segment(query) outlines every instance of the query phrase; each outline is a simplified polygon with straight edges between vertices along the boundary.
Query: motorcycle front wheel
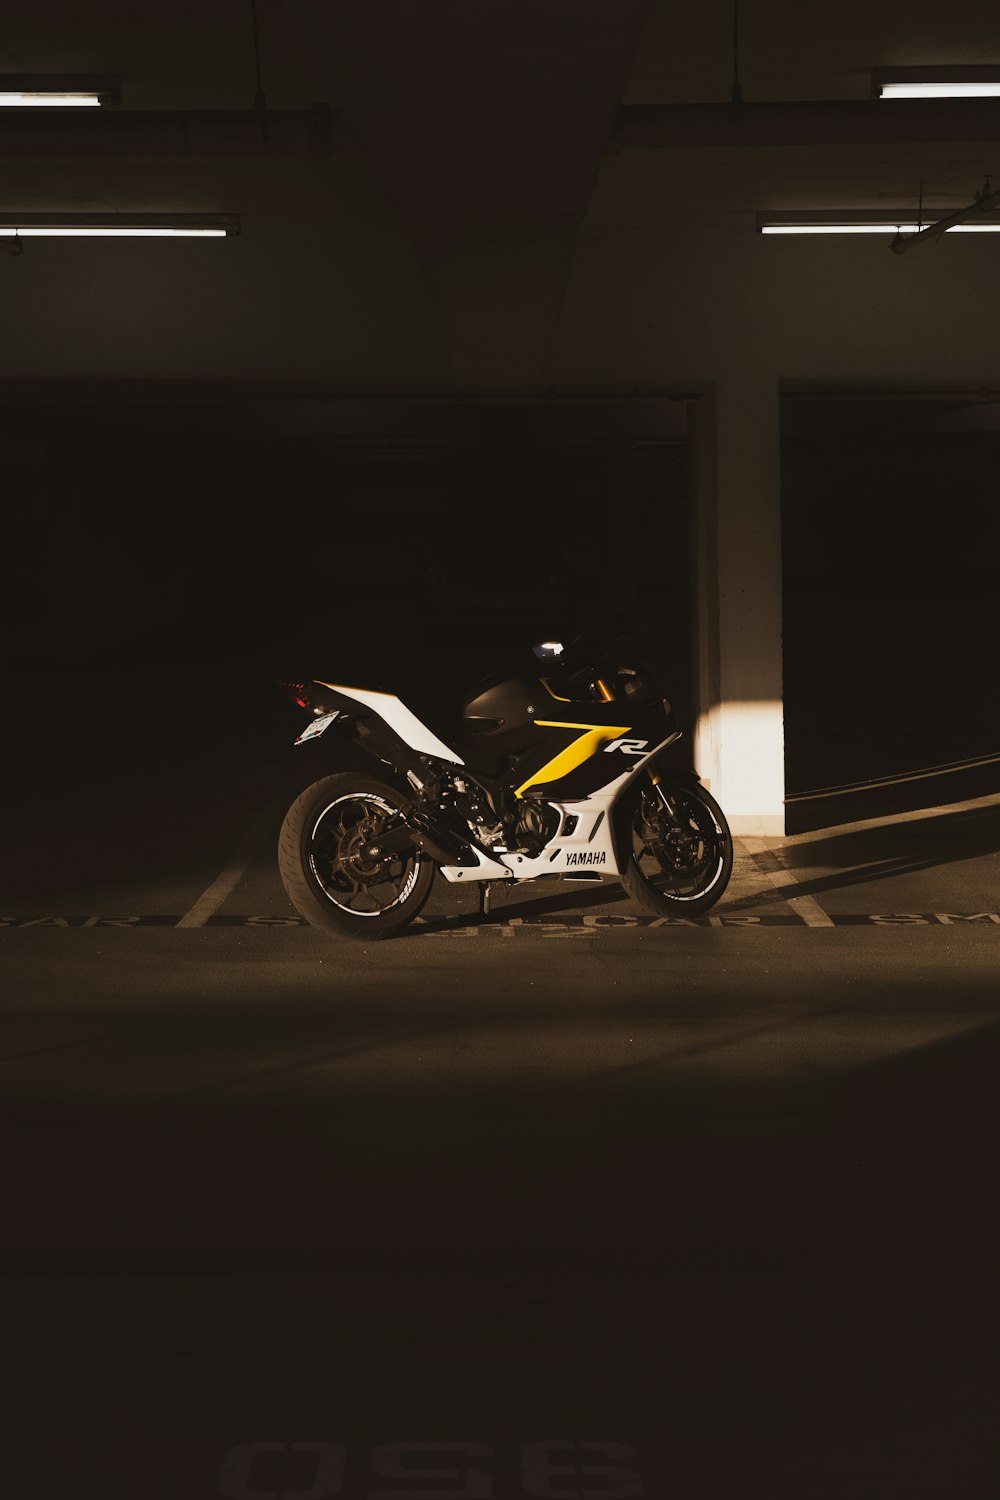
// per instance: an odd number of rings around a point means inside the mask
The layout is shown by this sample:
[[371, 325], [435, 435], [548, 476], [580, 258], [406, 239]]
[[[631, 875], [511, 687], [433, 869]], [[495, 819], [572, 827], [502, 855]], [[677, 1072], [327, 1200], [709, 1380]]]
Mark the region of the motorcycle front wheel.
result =
[[732, 873], [733, 851], [731, 832], [719, 805], [701, 784], [665, 780], [643, 788], [630, 818], [632, 850], [621, 880], [626, 890], [644, 910], [658, 915], [695, 916], [711, 908], [723, 895]]
[[282, 882], [291, 904], [312, 925], [331, 935], [376, 940], [398, 931], [418, 915], [430, 893], [435, 871], [434, 863], [413, 847], [376, 853], [380, 836], [407, 797], [396, 787], [363, 773], [349, 772], [324, 777], [304, 790], [286, 813], [279, 836], [278, 863]]

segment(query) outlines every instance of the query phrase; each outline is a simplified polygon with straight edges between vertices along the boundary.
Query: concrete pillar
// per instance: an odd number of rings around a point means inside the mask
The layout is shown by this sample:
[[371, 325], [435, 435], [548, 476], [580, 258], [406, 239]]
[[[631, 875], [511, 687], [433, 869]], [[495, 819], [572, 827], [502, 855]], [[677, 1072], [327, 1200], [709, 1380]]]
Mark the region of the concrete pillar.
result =
[[695, 766], [726, 814], [735, 834], [783, 835], [784, 831], [784, 747], [782, 690], [779, 390], [776, 375], [743, 368], [726, 373], [694, 406], [695, 446]]

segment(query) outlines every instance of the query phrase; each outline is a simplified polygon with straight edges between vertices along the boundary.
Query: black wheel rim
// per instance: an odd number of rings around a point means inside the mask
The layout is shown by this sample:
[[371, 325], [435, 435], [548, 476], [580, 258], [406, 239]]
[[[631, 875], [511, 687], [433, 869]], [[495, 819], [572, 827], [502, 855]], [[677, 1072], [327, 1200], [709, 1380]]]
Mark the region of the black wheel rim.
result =
[[670, 788], [670, 810], [654, 787], [644, 792], [633, 821], [633, 854], [635, 865], [643, 879], [652, 889], [679, 902], [699, 900], [709, 892], [723, 875], [726, 851], [725, 837], [709, 807], [697, 797], [677, 788]]
[[410, 851], [382, 856], [372, 855], [370, 850], [397, 809], [385, 799], [373, 793], [346, 793], [327, 804], [314, 819], [309, 837], [309, 866], [324, 896], [341, 911], [356, 919], [375, 919], [401, 906], [413, 892], [418, 872], [418, 856]]

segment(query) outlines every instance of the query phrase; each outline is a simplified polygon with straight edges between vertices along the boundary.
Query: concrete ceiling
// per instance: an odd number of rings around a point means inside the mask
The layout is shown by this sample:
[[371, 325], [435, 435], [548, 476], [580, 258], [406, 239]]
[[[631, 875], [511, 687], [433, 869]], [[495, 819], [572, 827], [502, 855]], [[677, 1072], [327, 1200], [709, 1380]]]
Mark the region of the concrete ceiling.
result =
[[[258, 0], [262, 79], [269, 110], [303, 110], [320, 101], [340, 112], [354, 148], [318, 162], [303, 154], [8, 154], [0, 182], [0, 210], [218, 210], [311, 222], [379, 221], [408, 242], [447, 345], [459, 352], [473, 320], [480, 340], [515, 334], [541, 367], [569, 276], [575, 243], [583, 227], [683, 219], [694, 211], [722, 222], [768, 209], [913, 206], [922, 182], [928, 208], [949, 209], [968, 202], [990, 172], [1000, 185], [1000, 123], [996, 140], [836, 144], [796, 141], [748, 149], [731, 145], [609, 152], [618, 106], [727, 103], [733, 78], [733, 0], [474, 0]], [[251, 109], [256, 85], [250, 0], [177, 0], [154, 9], [131, 0], [48, 0], [13, 10], [0, 25], [0, 68], [12, 72], [94, 71], [121, 75], [125, 111]], [[871, 68], [903, 64], [1000, 63], [1000, 8], [990, 0], [842, 0], [835, 6], [792, 0], [741, 0], [740, 72], [745, 105], [778, 100], [866, 100]]]
[[[639, 14], [639, 31], [627, 67], [623, 97], [629, 103], [728, 100], [732, 73], [732, 0], [645, 0], [637, 6], [622, 0], [399, 0], [257, 0], [268, 103], [282, 109], [329, 98], [331, 85], [351, 71], [360, 88], [379, 90], [397, 70], [388, 61], [395, 53], [429, 97], [442, 73], [471, 102], [479, 98], [478, 79], [516, 64], [518, 79], [532, 70], [554, 86], [575, 55], [574, 34], [600, 27], [603, 37], [630, 32]], [[250, 0], [171, 0], [170, 5], [139, 5], [133, 0], [44, 0], [43, 5], [10, 7], [0, 24], [0, 68], [12, 71], [107, 71], [125, 78], [128, 105], [138, 108], [246, 107], [255, 87]], [[1000, 10], [988, 0], [837, 0], [836, 5], [802, 0], [740, 0], [741, 78], [747, 100], [866, 97], [871, 67], [950, 63], [1000, 63]]]

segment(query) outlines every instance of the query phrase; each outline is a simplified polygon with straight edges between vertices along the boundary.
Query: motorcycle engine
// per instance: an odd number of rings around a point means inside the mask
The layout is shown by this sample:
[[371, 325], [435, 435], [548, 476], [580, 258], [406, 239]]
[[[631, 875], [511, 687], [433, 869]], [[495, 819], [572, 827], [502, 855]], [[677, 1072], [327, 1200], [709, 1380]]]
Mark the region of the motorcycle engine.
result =
[[454, 777], [450, 787], [456, 812], [465, 820], [476, 842], [486, 849], [496, 848], [497, 852], [522, 851], [531, 857], [537, 855], [558, 830], [560, 814], [548, 804], [527, 800], [518, 803], [516, 816], [506, 812], [499, 816], [490, 805], [486, 796], [459, 777]]
[[517, 847], [532, 856], [537, 855], [545, 845], [555, 834], [559, 826], [560, 814], [548, 804], [525, 800], [520, 805], [515, 831]]
[[504, 820], [499, 818], [484, 793], [468, 784], [464, 778], [455, 776], [452, 780], [448, 791], [442, 799], [444, 805], [449, 796], [453, 798], [455, 810], [465, 821], [476, 842], [488, 849], [498, 844], [504, 847], [506, 829]]

